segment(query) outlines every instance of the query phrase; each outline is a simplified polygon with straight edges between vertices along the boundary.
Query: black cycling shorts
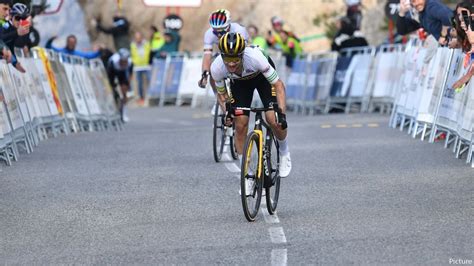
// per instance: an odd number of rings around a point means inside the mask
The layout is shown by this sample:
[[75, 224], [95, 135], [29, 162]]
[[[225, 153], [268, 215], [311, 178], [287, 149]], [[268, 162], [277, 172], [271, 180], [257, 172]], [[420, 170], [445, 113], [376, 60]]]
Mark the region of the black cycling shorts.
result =
[[126, 72], [124, 71], [115, 71], [110, 78], [113, 83], [116, 77], [118, 81], [119, 86], [120, 85], [123, 85], [130, 86], [128, 77]]
[[[270, 103], [274, 103], [277, 102], [276, 95], [276, 90], [269, 82], [261, 72], [255, 77], [247, 80], [241, 79], [235, 79], [230, 82], [231, 91], [234, 102], [231, 104], [235, 107], [251, 107], [254, 90], [257, 89], [259, 95], [264, 107], [268, 108]], [[274, 69], [275, 66], [271, 58], [268, 58], [270, 64]], [[249, 116], [250, 111], [244, 111], [243, 115]]]

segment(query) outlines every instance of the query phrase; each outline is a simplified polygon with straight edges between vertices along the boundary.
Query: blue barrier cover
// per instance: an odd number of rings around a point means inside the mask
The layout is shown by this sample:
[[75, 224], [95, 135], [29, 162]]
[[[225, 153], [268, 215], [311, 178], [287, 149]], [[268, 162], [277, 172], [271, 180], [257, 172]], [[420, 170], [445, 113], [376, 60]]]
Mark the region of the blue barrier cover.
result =
[[152, 67], [150, 86], [149, 85], [148, 95], [151, 97], [159, 97], [161, 93], [162, 83], [164, 79], [166, 71], [165, 70], [166, 64], [164, 59], [154, 59]]
[[317, 93], [316, 95], [317, 90], [316, 83], [318, 69], [319, 65], [319, 61], [311, 61], [309, 65], [310, 68], [309, 75], [307, 75], [307, 89], [304, 98], [305, 101], [311, 100], [309, 101], [317, 99], [316, 98]]
[[305, 93], [304, 92], [304, 81], [305, 73], [306, 61], [301, 59], [295, 59], [293, 65], [291, 72], [289, 75], [287, 84], [286, 89], [286, 96], [287, 100], [297, 99], [300, 98], [301, 100], [301, 94]]
[[165, 92], [166, 96], [173, 95], [177, 95], [181, 77], [181, 75], [183, 68], [183, 60], [182, 56], [177, 58], [172, 58], [168, 67], [167, 71], [165, 87]]
[[345, 96], [346, 95], [341, 95], [341, 91], [346, 73], [349, 66], [352, 58], [350, 57], [339, 57], [337, 61], [336, 70], [335, 72], [333, 84], [330, 92], [330, 96], [335, 97]]

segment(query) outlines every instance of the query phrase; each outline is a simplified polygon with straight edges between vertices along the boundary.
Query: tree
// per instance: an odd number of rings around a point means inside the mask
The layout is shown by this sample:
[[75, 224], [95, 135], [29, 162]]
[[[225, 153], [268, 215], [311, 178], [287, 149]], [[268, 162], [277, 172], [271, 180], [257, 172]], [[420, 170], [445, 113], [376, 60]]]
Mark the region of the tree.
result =
[[330, 13], [324, 13], [320, 15], [319, 15], [313, 19], [313, 24], [316, 26], [322, 26], [324, 29], [325, 34], [328, 39], [332, 40], [335, 36], [337, 32], [336, 21], [339, 16], [340, 16], [341, 12], [335, 11], [334, 11]]

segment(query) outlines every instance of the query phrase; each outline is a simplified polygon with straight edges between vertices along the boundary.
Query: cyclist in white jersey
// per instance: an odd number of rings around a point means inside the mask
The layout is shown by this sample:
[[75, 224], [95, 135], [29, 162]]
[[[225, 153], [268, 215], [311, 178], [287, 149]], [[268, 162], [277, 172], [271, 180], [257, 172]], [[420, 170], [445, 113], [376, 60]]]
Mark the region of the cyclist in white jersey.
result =
[[[279, 78], [271, 59], [266, 57], [258, 47], [246, 47], [243, 37], [238, 33], [227, 33], [219, 40], [219, 48], [222, 54], [216, 58], [211, 66], [211, 75], [215, 80], [218, 96], [222, 102], [232, 102], [232, 106], [239, 107], [250, 107], [254, 90], [256, 88], [265, 107], [270, 107], [270, 104], [277, 103], [278, 107], [276, 111], [278, 115], [281, 119], [286, 121], [286, 111], [285, 88], [284, 84]], [[287, 140], [287, 128], [283, 128], [281, 124], [277, 124], [274, 111], [267, 111], [265, 115], [268, 123], [271, 127], [279, 143], [280, 155], [280, 167], [279, 171], [281, 177], [287, 177], [291, 170], [291, 160]], [[241, 159], [245, 137], [248, 131], [249, 115], [249, 111], [234, 114], [235, 124], [236, 129], [235, 142], [237, 153]], [[228, 77], [231, 81], [231, 89], [232, 99], [229, 99], [224, 81]]]
[[[247, 31], [244, 27], [237, 23], [232, 23], [230, 13], [228, 10], [220, 9], [210, 14], [209, 19], [209, 23], [211, 27], [205, 32], [204, 37], [204, 51], [202, 65], [202, 74], [201, 78], [198, 83], [201, 88], [205, 88], [207, 84], [210, 73], [210, 68], [212, 60], [212, 56], [213, 46], [218, 44], [219, 40], [225, 33], [230, 32], [236, 32], [241, 34], [246, 41], [250, 38]], [[214, 92], [216, 92], [214, 82], [212, 76], [210, 79], [211, 86]]]

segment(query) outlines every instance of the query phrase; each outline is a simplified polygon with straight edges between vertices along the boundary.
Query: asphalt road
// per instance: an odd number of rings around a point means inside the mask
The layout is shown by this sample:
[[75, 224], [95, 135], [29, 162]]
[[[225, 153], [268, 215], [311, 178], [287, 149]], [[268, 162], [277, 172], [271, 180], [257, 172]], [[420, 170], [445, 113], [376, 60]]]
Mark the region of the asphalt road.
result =
[[51, 139], [40, 144], [32, 154], [22, 156], [12, 167], [0, 166], [0, 264], [166, 264], [261, 264], [265, 265], [324, 264], [389, 264], [404, 265], [424, 264], [447, 265], [452, 260], [474, 261], [474, 169], [457, 159], [439, 143], [431, 144], [410, 138], [407, 134], [387, 127], [389, 117], [378, 115], [289, 116], [289, 142], [294, 171], [282, 183], [277, 216], [271, 216], [261, 211], [256, 222], [248, 223], [242, 213], [239, 192], [238, 166], [232, 161], [214, 163], [212, 155], [211, 117], [208, 110], [187, 108], [166, 107], [130, 110], [131, 121], [122, 132], [83, 133]]

